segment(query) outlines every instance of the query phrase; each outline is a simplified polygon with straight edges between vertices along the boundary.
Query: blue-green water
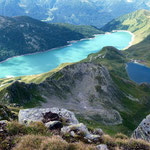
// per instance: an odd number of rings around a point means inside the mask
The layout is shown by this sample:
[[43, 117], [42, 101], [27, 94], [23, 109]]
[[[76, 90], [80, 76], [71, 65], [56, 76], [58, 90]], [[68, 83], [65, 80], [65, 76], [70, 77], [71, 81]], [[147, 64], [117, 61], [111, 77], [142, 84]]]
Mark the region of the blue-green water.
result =
[[109, 34], [98, 35], [94, 38], [92, 39], [88, 39], [76, 42], [69, 46], [67, 46], [63, 48], [57, 48], [57, 49], [41, 53], [34, 54], [30, 55], [20, 56], [12, 58], [0, 64], [0, 78], [3, 78], [13, 76], [20, 76], [38, 74], [50, 71], [58, 66], [63, 63], [70, 62], [76, 62], [81, 60], [87, 57], [90, 53], [94, 53], [99, 51], [100, 50], [105, 46], [113, 46], [119, 49], [123, 49], [128, 46], [132, 39], [132, 35], [130, 33], [121, 31], [123, 32], [117, 32]]
[[128, 63], [127, 66], [127, 71], [130, 78], [132, 80], [138, 83], [144, 83], [142, 82], [150, 83], [150, 68], [146, 67], [146, 66], [135, 63]]

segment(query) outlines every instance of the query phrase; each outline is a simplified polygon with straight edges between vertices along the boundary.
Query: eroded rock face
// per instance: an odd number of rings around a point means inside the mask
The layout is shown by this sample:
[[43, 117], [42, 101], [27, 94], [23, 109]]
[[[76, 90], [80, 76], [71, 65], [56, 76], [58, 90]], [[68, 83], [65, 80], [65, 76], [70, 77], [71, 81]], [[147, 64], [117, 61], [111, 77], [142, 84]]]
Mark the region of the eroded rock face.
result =
[[[45, 123], [52, 121], [57, 121], [55, 120], [59, 121], [61, 119], [67, 124], [71, 125], [72, 124], [78, 124], [78, 121], [75, 116], [74, 113], [69, 111], [65, 109], [53, 108], [38, 109], [34, 108], [36, 109], [26, 109], [20, 110], [19, 114], [18, 118], [19, 116], [19, 122], [22, 124], [27, 124], [27, 125], [31, 123], [32, 122], [43, 122], [43, 120], [45, 120], [44, 124]], [[48, 116], [51, 116], [46, 118], [44, 118], [45, 114], [52, 114]], [[52, 115], [53, 113], [54, 115], [54, 116]], [[52, 117], [51, 119], [49, 118]]]
[[132, 136], [133, 138], [138, 139], [142, 139], [146, 141], [150, 142], [150, 115], [148, 115], [140, 124], [134, 132]]

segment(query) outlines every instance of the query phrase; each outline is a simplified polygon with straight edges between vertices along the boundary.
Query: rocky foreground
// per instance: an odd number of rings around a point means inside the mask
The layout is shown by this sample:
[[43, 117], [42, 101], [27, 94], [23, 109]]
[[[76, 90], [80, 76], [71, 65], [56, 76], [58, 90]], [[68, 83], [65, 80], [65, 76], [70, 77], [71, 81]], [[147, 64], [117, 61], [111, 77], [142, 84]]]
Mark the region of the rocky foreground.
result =
[[[32, 109], [23, 109], [19, 111], [18, 121], [13, 121], [14, 118], [10, 117], [0, 121], [0, 149], [3, 150], [12, 150], [10, 149], [17, 150], [54, 150], [150, 150], [150, 143], [139, 139], [132, 139], [135, 138], [141, 138], [142, 136], [137, 137], [135, 133], [131, 139], [124, 135], [120, 133], [115, 136], [116, 137], [111, 137], [107, 135], [100, 129], [90, 129], [84, 124], [79, 122], [76, 117], [74, 113], [65, 109], [53, 108], [49, 108], [41, 109], [36, 108]], [[1, 112], [5, 112], [5, 116], [8, 116], [9, 111], [6, 112], [6, 107], [2, 107]], [[147, 131], [146, 128], [143, 128], [144, 131]], [[142, 125], [146, 123], [142, 122]], [[141, 133], [139, 131], [138, 135]], [[143, 139], [148, 141], [148, 139]], [[149, 116], [147, 119], [148, 120]]]

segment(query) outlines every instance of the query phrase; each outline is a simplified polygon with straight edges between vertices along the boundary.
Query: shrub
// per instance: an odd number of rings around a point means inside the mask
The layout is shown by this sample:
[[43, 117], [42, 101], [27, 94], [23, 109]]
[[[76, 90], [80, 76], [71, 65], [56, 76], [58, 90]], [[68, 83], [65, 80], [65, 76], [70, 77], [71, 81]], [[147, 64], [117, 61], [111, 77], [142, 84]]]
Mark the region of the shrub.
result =
[[[97, 148], [92, 145], [87, 145], [81, 142], [73, 144], [71, 144], [69, 145], [69, 149], [68, 150], [97, 150], [95, 149]], [[74, 145], [74, 149], [73, 148]]]
[[14, 122], [9, 123], [6, 127], [6, 129], [9, 135], [13, 136], [17, 135], [21, 135], [19, 134], [24, 135], [30, 134], [37, 135], [46, 135], [44, 136], [48, 135], [51, 135], [51, 133], [48, 129], [48, 128], [44, 126], [44, 124], [39, 122], [33, 123], [29, 126], [27, 126], [20, 124], [19, 123], [14, 121]]
[[116, 143], [121, 149], [126, 150], [150, 150], [150, 143], [147, 142], [142, 140], [132, 139], [116, 139]]
[[108, 135], [103, 135], [103, 138], [102, 136], [104, 144], [106, 144], [110, 150], [114, 150], [117, 145], [116, 144], [115, 139], [114, 139]]
[[121, 133], [119, 133], [115, 135], [115, 138], [118, 139], [127, 139], [129, 138], [125, 135]]
[[96, 150], [94, 146], [91, 145], [91, 146], [83, 144], [84, 143], [78, 143], [70, 144], [68, 143], [58, 136], [47, 137], [43, 136], [35, 135], [26, 135], [28, 136], [23, 136], [20, 141], [14, 148], [13, 150], [36, 150], [34, 149], [39, 150]]
[[31, 135], [29, 135], [25, 136], [21, 137], [21, 138], [17, 145], [12, 149], [15, 150], [36, 150], [34, 149], [39, 150], [41, 144], [43, 140], [46, 140], [46, 137], [43, 137]]
[[13, 136], [21, 134], [26, 134], [26, 126], [22, 125], [15, 121], [8, 123], [8, 126], [7, 124], [6, 129], [9, 135]]

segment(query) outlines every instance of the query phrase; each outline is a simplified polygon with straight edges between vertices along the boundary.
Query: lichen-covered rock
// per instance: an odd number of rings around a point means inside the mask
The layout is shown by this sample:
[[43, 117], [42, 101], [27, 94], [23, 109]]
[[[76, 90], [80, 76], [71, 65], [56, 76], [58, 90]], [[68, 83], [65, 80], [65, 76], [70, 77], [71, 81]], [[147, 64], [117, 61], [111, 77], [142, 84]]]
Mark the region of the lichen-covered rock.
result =
[[[45, 114], [50, 112], [55, 114], [59, 114], [57, 115], [63, 120], [61, 121], [65, 121], [64, 123], [69, 125], [73, 124], [77, 124], [79, 123], [74, 114], [74, 113], [65, 109], [53, 108], [49, 108], [41, 109], [36, 108], [32, 109], [24, 109], [20, 110], [19, 114], [18, 118], [19, 116], [19, 122], [22, 124], [27, 124], [27, 125], [31, 123], [32, 122], [43, 122]], [[51, 121], [57, 121], [55, 120], [48, 120]]]
[[86, 126], [82, 123], [78, 124], [77, 124], [64, 127], [61, 129], [61, 133], [64, 135], [68, 134], [74, 137], [77, 137], [78, 136], [85, 139], [86, 140], [90, 143], [98, 141], [100, 139], [100, 135], [94, 135], [89, 132]]
[[133, 138], [138, 139], [142, 139], [146, 141], [150, 142], [150, 115], [148, 115], [140, 124], [137, 128], [132, 135]]
[[96, 146], [97, 150], [108, 150], [107, 145], [103, 144], [99, 144], [101, 145]]
[[93, 135], [94, 134], [102, 136], [104, 133], [102, 129], [96, 129], [93, 131]]

